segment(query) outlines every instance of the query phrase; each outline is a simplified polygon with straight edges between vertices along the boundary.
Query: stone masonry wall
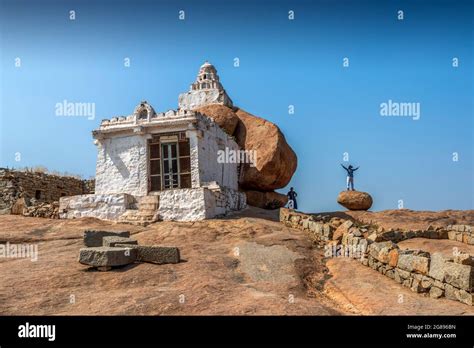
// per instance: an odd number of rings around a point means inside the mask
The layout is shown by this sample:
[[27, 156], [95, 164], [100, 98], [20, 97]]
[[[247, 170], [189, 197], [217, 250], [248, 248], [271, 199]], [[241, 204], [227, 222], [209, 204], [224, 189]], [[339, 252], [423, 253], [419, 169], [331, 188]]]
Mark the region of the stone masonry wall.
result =
[[460, 252], [452, 258], [447, 258], [439, 253], [430, 253], [419, 250], [402, 250], [394, 243], [409, 238], [416, 238], [450, 239], [471, 244], [473, 226], [457, 225], [450, 226], [446, 229], [431, 229], [424, 231], [386, 231], [370, 225], [361, 225], [356, 222], [335, 217], [308, 215], [284, 208], [280, 208], [280, 221], [287, 226], [307, 231], [314, 242], [325, 246], [325, 256], [330, 257], [344, 256], [353, 258], [381, 273], [415, 292], [434, 298], [444, 297], [470, 305], [474, 305], [474, 256]]
[[20, 171], [0, 168], [0, 213], [9, 214], [13, 206], [20, 198], [24, 198], [26, 205], [38, 205], [41, 203], [51, 203], [59, 201], [59, 197], [77, 195], [94, 192], [94, 180], [83, 180], [72, 177], [55, 175], [36, 172]]

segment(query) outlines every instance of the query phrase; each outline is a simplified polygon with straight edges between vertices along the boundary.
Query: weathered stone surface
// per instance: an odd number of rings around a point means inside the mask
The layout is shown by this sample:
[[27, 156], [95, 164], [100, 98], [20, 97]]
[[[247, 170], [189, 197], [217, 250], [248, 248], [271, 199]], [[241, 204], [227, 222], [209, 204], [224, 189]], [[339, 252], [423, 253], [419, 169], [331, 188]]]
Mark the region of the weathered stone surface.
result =
[[399, 252], [397, 267], [407, 271], [412, 272], [423, 274], [428, 274], [430, 261], [429, 253], [422, 253], [416, 250], [403, 250]]
[[388, 255], [391, 249], [397, 248], [396, 244], [390, 241], [386, 241], [384, 242], [379, 242], [370, 244], [368, 248], [369, 254], [374, 258], [379, 261], [384, 263], [388, 263], [389, 260]]
[[118, 232], [110, 231], [88, 230], [84, 231], [83, 241], [85, 246], [90, 247], [99, 247], [103, 246], [103, 238], [105, 237], [112, 236], [116, 237], [129, 238], [130, 236], [130, 232], [128, 231], [122, 231]]
[[105, 220], [117, 220], [135, 201], [134, 197], [125, 193], [121, 193], [117, 194], [93, 194], [79, 195], [67, 197], [61, 197], [59, 201], [59, 212], [60, 218], [68, 219], [86, 217], [94, 217]]
[[474, 305], [474, 294], [466, 291], [462, 289], [457, 289], [456, 287], [449, 285], [451, 284], [446, 284], [445, 287], [445, 297], [449, 299], [459, 301], [463, 303], [467, 304], [471, 306]]
[[398, 263], [399, 251], [399, 249], [397, 248], [393, 248], [395, 249], [390, 250], [388, 256], [388, 262], [389, 266], [394, 267], [396, 267]]
[[375, 232], [374, 232], [370, 234], [367, 238], [369, 241], [374, 242], [379, 242], [383, 240], [383, 239], [380, 235]]
[[22, 215], [24, 211], [27, 207], [27, 203], [24, 197], [17, 199], [16, 201], [11, 208], [11, 214], [18, 215]]
[[350, 210], [367, 210], [371, 207], [373, 202], [372, 198], [369, 194], [365, 192], [355, 191], [343, 191], [339, 193], [337, 198], [337, 202], [346, 208]]
[[446, 271], [445, 266], [445, 259], [441, 253], [433, 253], [431, 256], [430, 265], [429, 276], [441, 282], [444, 282], [445, 274]]
[[176, 263], [180, 263], [180, 253], [178, 247], [152, 246], [144, 246], [124, 244], [117, 244], [116, 247], [127, 248], [131, 248], [137, 252], [136, 257], [136, 261], [143, 262], [147, 262], [159, 264]]
[[104, 237], [103, 238], [103, 246], [106, 247], [113, 247], [117, 245], [117, 244], [128, 245], [138, 245], [138, 243], [136, 240], [129, 238], [114, 236], [106, 236]]
[[243, 189], [252, 190], [269, 191], [284, 187], [288, 184], [297, 166], [297, 159], [296, 155], [287, 142], [283, 134], [276, 125], [262, 118], [252, 115], [239, 108], [236, 112], [239, 122], [235, 131], [234, 135], [240, 147], [248, 151], [256, 151], [257, 162], [255, 168], [245, 163], [239, 184]]
[[459, 264], [452, 262], [445, 262], [445, 282], [455, 287], [469, 291], [473, 290], [474, 284], [474, 274], [473, 267], [466, 265]]
[[429, 296], [432, 298], [439, 298], [443, 296], [444, 296], [444, 290], [434, 286], [430, 288]]
[[247, 204], [257, 207], [265, 209], [277, 209], [285, 206], [288, 200], [287, 196], [273, 191], [264, 192], [260, 191], [250, 190], [244, 190], [247, 197]]
[[136, 260], [137, 251], [132, 249], [127, 248], [97, 247], [92, 247], [88, 248], [84, 248], [80, 249], [79, 258], [79, 263], [87, 265], [97, 267], [106, 267], [121, 266], [126, 265], [132, 263]]
[[353, 226], [353, 222], [351, 220], [347, 220], [338, 227], [335, 231], [332, 239], [335, 240], [341, 241], [344, 234], [348, 233], [349, 229]]
[[217, 104], [211, 104], [205, 106], [199, 107], [196, 111], [201, 113], [208, 117], [213, 119], [228, 135], [232, 136], [234, 133], [238, 123], [239, 119], [234, 111], [230, 108], [223, 105]]

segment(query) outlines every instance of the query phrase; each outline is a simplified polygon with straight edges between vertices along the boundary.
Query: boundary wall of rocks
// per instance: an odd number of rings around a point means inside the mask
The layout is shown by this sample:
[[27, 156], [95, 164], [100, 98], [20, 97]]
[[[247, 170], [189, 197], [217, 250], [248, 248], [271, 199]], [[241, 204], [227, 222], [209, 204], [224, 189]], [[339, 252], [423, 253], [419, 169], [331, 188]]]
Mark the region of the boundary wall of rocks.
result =
[[362, 224], [354, 221], [337, 217], [302, 213], [285, 208], [280, 208], [280, 222], [289, 227], [296, 228], [307, 232], [314, 242], [325, 247], [325, 256], [330, 257], [350, 257], [390, 278], [417, 293], [423, 294], [432, 298], [439, 298], [443, 297], [470, 305], [474, 305], [474, 256], [464, 253], [458, 253], [448, 258], [439, 253], [430, 253], [420, 250], [400, 249], [396, 243], [403, 240], [414, 238], [449, 239], [472, 245], [474, 227], [466, 225], [452, 225], [445, 228], [430, 228], [426, 230], [407, 231], [385, 230], [373, 225]]

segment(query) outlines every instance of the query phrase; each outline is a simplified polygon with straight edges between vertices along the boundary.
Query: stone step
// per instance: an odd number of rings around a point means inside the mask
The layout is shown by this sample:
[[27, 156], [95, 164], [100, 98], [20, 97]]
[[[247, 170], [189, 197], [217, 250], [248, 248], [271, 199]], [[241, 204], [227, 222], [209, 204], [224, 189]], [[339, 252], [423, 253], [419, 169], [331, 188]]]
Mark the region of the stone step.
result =
[[154, 204], [158, 205], [159, 203], [159, 196], [157, 195], [147, 195], [149, 196], [144, 196], [139, 199], [139, 204], [151, 203]]
[[152, 203], [139, 203], [138, 208], [140, 210], [157, 210], [159, 206], [158, 204]]
[[154, 216], [155, 216], [156, 211], [154, 210], [147, 211], [133, 210], [128, 210], [119, 218], [119, 222], [124, 223], [145, 226], [151, 223], [155, 222]]

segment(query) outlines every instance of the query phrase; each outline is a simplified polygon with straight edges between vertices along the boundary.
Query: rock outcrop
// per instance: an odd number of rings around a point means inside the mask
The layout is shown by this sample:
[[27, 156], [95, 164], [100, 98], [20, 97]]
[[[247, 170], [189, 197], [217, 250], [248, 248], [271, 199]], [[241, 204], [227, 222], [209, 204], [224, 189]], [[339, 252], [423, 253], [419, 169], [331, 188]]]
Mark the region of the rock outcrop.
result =
[[281, 207], [285, 206], [288, 200], [287, 196], [273, 191], [266, 192], [251, 190], [244, 191], [247, 197], [247, 204], [257, 207], [265, 209], [277, 209]]
[[369, 194], [365, 192], [355, 191], [341, 191], [337, 198], [337, 202], [346, 208], [350, 210], [367, 210], [371, 207], [373, 202], [372, 198]]
[[232, 136], [234, 133], [239, 121], [239, 119], [235, 113], [232, 109], [226, 106], [218, 104], [210, 104], [196, 109], [196, 111], [201, 113], [211, 118], [228, 134]]
[[[286, 203], [286, 196], [273, 192], [273, 190], [285, 187], [289, 182], [297, 167], [297, 156], [288, 144], [283, 134], [276, 125], [260, 117], [255, 116], [239, 108], [232, 109], [226, 106], [217, 104], [210, 104], [196, 110], [213, 119], [222, 129], [235, 138], [241, 148], [248, 151], [256, 151], [256, 161], [255, 166], [244, 163], [239, 182], [240, 189], [248, 192], [248, 204], [272, 209], [282, 206]], [[278, 201], [279, 206], [275, 205]]]
[[246, 150], [252, 150], [257, 152], [257, 162], [255, 168], [249, 165], [245, 165], [240, 184], [242, 188], [269, 191], [284, 187], [288, 184], [297, 167], [297, 158], [295, 153], [287, 143], [283, 134], [276, 125], [260, 117], [252, 115], [241, 109], [237, 109], [236, 114], [240, 119], [234, 134], [240, 147]]

